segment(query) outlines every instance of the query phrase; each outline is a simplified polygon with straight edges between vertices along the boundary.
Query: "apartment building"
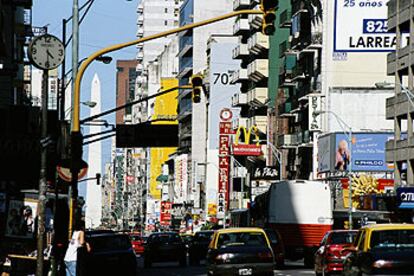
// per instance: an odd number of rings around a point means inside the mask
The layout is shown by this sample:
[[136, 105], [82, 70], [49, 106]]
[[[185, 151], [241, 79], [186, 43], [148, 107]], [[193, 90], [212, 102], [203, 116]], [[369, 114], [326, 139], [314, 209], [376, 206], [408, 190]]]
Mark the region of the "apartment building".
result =
[[[413, 185], [414, 181], [414, 154], [412, 150], [414, 145], [413, 128], [413, 119], [414, 107], [412, 97], [412, 93], [408, 93], [407, 89], [412, 92], [414, 88], [413, 79], [413, 72], [412, 68], [414, 61], [412, 54], [413, 50], [413, 44], [406, 44], [405, 39], [409, 36], [409, 41], [413, 41], [414, 37], [414, 31], [412, 23], [413, 18], [412, 13], [414, 9], [414, 5], [413, 1], [391, 0], [388, 3], [388, 30], [396, 33], [396, 51], [388, 54], [387, 59], [387, 74], [392, 77], [395, 84], [395, 95], [387, 99], [386, 104], [386, 118], [394, 123], [394, 139], [387, 142], [387, 161], [394, 163], [394, 176], [397, 186], [404, 184]], [[405, 136], [404, 132], [408, 133]]]
[[[187, 160], [186, 171], [187, 177], [189, 182], [192, 187], [196, 186], [196, 179], [205, 179], [206, 172], [206, 168], [202, 167], [198, 170], [194, 169], [198, 163], [204, 163], [206, 156], [206, 112], [206, 100], [205, 95], [202, 95], [200, 103], [194, 105], [192, 102], [191, 90], [181, 90], [179, 98], [178, 118], [179, 124], [179, 145], [177, 158]], [[232, 34], [232, 24], [231, 20], [224, 21], [181, 33], [179, 35], [179, 71], [177, 76], [180, 85], [188, 85], [192, 74], [201, 73], [206, 68], [207, 54], [207, 41], [211, 34]], [[232, 11], [233, 1], [229, 0], [217, 0], [207, 1], [185, 0], [182, 4], [180, 10], [180, 26], [218, 16]], [[191, 192], [188, 196], [186, 203], [189, 209], [194, 209], [196, 213], [200, 213], [201, 209], [200, 192], [200, 188], [195, 188], [195, 192]]]
[[[284, 57], [284, 64], [279, 71], [279, 88], [285, 90], [278, 101], [278, 116], [286, 119], [286, 124], [283, 129], [284, 133], [278, 133], [277, 146], [288, 153], [285, 159], [286, 177], [290, 179], [329, 178], [329, 174], [322, 173], [318, 168], [318, 134], [329, 132], [349, 132], [348, 128], [338, 121], [342, 120], [355, 131], [390, 131], [392, 125], [385, 120], [385, 111], [382, 107], [391, 91], [386, 88], [379, 88], [374, 84], [388, 80], [385, 61], [387, 51], [392, 51], [392, 47], [384, 43], [373, 45], [365, 43], [373, 37], [383, 41], [392, 40], [395, 35], [387, 32], [371, 33], [362, 30], [357, 26], [363, 26], [363, 22], [385, 18], [386, 14], [386, 7], [357, 6], [348, 9], [343, 0], [333, 1], [323, 0], [310, 2], [301, 0], [291, 0], [291, 22], [285, 16], [280, 24], [290, 28], [290, 37], [279, 48], [279, 55]], [[319, 115], [319, 111], [326, 112]]]

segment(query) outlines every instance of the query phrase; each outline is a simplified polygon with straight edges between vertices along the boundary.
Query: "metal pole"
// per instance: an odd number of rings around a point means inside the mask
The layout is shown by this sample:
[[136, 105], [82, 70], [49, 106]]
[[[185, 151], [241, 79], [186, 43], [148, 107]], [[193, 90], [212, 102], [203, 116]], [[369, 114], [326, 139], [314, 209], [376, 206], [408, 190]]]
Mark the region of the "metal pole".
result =
[[[70, 203], [69, 206], [70, 210], [69, 227], [69, 237], [70, 239], [73, 229], [73, 225], [76, 219], [76, 200], [78, 196], [77, 181], [78, 181], [79, 161], [74, 155], [79, 155], [79, 151], [81, 152], [81, 143], [79, 148], [78, 140], [82, 136], [78, 130], [77, 132], [72, 132], [71, 137], [71, 154], [72, 158], [71, 165], [71, 174], [72, 178], [71, 183], [71, 193], [69, 196]], [[73, 0], [72, 15], [72, 58], [72, 80], [76, 79], [78, 71], [79, 49], [79, 11], [78, 0]], [[72, 117], [71, 124], [73, 128], [74, 122], [74, 117], [76, 117], [74, 107], [78, 104], [75, 100], [75, 87], [73, 84], [72, 89], [72, 99], [71, 103], [72, 111]], [[75, 151], [78, 154], [74, 154]]]
[[[66, 66], [65, 59], [63, 59], [61, 69], [61, 78], [60, 107], [60, 111], [59, 109], [60, 115], [60, 120], [63, 121], [65, 120], [65, 99], [66, 83], [65, 78], [66, 70]], [[66, 27], [67, 21], [66, 19], [62, 19], [62, 41], [64, 46], [66, 47]]]
[[37, 261], [36, 276], [43, 276], [44, 266], [43, 252], [44, 250], [45, 222], [45, 205], [46, 201], [47, 181], [47, 123], [48, 101], [48, 70], [43, 70], [42, 89], [42, 107], [41, 140], [40, 142], [41, 146], [41, 162], [40, 173], [39, 190], [38, 201], [39, 199], [38, 208], [38, 218], [37, 241]]
[[350, 128], [349, 131], [349, 140], [350, 144], [349, 149], [350, 147], [349, 164], [349, 168], [348, 175], [349, 181], [348, 185], [349, 189], [349, 229], [352, 230], [353, 228], [352, 212], [353, 208], [352, 203], [353, 205], [352, 194], [352, 141], [352, 128]]
[[[77, 76], [78, 71], [79, 51], [79, 11], [78, 0], [73, 0], [73, 8], [72, 29], [72, 38], [73, 36], [72, 43], [72, 80], [75, 80]], [[75, 90], [75, 85], [73, 85], [72, 88], [72, 109], [74, 108], [75, 104], [75, 96], [74, 98]], [[73, 124], [73, 118], [76, 116], [74, 110], [72, 112], [72, 126]]]

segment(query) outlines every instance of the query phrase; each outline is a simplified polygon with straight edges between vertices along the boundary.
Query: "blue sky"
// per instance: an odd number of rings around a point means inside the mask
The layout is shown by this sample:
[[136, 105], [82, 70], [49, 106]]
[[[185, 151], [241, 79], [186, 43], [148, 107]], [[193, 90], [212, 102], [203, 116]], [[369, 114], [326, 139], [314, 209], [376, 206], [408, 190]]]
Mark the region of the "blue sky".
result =
[[[141, 0], [95, 0], [88, 14], [80, 27], [80, 49], [79, 59], [86, 57], [96, 51], [107, 46], [136, 39], [136, 32], [137, 28], [136, 21], [137, 17], [136, 10], [138, 4]], [[90, 90], [92, 78], [96, 72], [99, 76], [101, 81], [102, 95], [102, 111], [115, 107], [116, 67], [116, 59], [133, 59], [136, 55], [136, 48], [133, 46], [110, 54], [113, 59], [112, 63], [108, 65], [97, 62], [93, 63], [87, 70], [82, 82], [81, 98], [83, 102], [90, 98]], [[60, 38], [62, 35], [62, 19], [71, 17], [73, 0], [35, 0], [32, 9], [33, 26], [43, 26], [48, 25], [48, 32]], [[104, 162], [110, 161], [110, 140], [103, 141], [103, 158]], [[70, 44], [66, 50], [67, 65], [66, 70], [70, 70], [71, 58], [71, 49]], [[81, 117], [87, 117], [89, 113], [86, 106], [81, 109]], [[72, 28], [69, 23], [67, 30], [68, 37], [71, 34]], [[114, 115], [104, 118], [111, 122], [114, 122]], [[87, 1], [85, 0], [79, 0], [79, 7]], [[84, 129], [85, 133], [89, 130]]]

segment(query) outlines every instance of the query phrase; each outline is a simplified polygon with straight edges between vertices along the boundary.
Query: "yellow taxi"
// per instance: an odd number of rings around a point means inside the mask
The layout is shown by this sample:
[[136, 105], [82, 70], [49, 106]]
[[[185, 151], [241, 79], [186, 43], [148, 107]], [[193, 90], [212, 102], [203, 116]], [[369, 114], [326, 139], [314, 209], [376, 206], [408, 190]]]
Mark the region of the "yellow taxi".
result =
[[350, 253], [345, 257], [343, 275], [382, 275], [387, 274], [410, 275], [414, 275], [414, 224], [379, 224], [377, 225], [371, 225], [361, 228], [358, 233], [355, 240], [354, 245], [350, 248], [344, 249]]
[[274, 256], [269, 239], [264, 230], [259, 228], [230, 228], [228, 229], [222, 229], [215, 232], [209, 245], [207, 256], [207, 267], [208, 275], [274, 275]]

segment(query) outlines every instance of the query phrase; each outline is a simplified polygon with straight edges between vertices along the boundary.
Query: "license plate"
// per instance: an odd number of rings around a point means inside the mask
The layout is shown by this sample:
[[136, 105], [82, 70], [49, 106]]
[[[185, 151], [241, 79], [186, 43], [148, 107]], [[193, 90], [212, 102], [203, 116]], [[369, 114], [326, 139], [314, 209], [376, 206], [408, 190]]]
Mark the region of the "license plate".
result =
[[239, 275], [253, 275], [252, 270], [251, 268], [242, 268], [244, 269], [239, 269]]

